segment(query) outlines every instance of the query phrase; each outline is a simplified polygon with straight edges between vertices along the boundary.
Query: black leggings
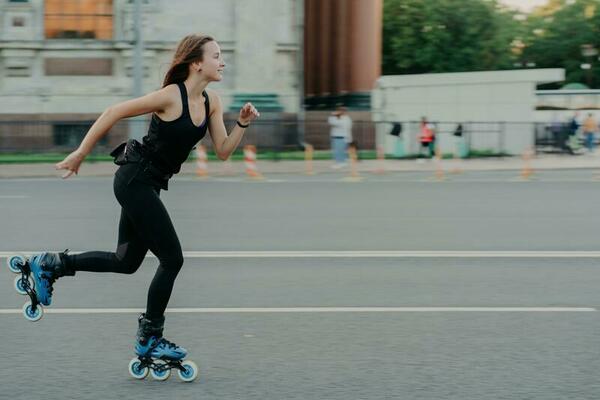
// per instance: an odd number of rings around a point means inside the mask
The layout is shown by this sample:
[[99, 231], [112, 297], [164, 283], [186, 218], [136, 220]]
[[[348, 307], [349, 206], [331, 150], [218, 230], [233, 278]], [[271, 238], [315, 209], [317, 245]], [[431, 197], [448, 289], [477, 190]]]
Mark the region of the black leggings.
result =
[[149, 318], [159, 318], [163, 316], [171, 294], [176, 277], [183, 264], [183, 255], [180, 243], [168, 213], [159, 196], [160, 190], [148, 184], [134, 180], [126, 179], [117, 175], [114, 180], [114, 194], [122, 207], [119, 225], [118, 245], [115, 253], [109, 252], [92, 251], [68, 256], [67, 263], [77, 271], [106, 272], [133, 274], [140, 266], [148, 250], [156, 255], [160, 263], [149, 288], [146, 313]]

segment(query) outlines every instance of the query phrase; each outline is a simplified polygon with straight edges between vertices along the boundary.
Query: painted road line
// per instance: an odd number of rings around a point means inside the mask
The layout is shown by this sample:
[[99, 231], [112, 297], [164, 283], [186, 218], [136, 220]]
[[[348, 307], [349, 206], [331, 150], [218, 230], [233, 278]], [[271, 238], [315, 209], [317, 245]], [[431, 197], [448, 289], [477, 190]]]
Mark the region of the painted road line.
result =
[[[256, 313], [416, 313], [439, 312], [528, 312], [532, 313], [547, 312], [597, 312], [597, 308], [589, 307], [268, 307], [256, 308], [249, 307], [245, 308], [170, 308], [165, 311], [169, 313], [194, 314]], [[130, 314], [141, 313], [145, 309], [129, 308], [52, 308], [44, 310], [44, 313], [63, 314], [79, 314], [83, 315], [96, 314]], [[22, 314], [22, 309], [0, 309], [0, 315], [15, 314]]]
[[[186, 251], [182, 253], [187, 259], [200, 258], [562, 258], [572, 259], [577, 258], [600, 258], [600, 251]], [[4, 258], [19, 254], [29, 255], [39, 253], [39, 251], [0, 251], [0, 257]], [[156, 258], [153, 254], [148, 253], [146, 258]], [[71, 251], [73, 255], [81, 252]]]

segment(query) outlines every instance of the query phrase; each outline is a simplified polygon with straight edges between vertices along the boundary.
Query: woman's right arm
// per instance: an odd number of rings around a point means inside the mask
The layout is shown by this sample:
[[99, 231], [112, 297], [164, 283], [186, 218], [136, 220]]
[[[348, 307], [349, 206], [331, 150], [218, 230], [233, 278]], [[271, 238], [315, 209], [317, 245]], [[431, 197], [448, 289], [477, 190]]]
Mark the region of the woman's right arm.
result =
[[72, 175], [77, 173], [83, 160], [92, 150], [98, 141], [107, 134], [112, 127], [120, 120], [126, 118], [164, 110], [174, 103], [174, 99], [177, 99], [178, 93], [175, 85], [170, 85], [166, 87], [138, 98], [122, 102], [107, 108], [94, 123], [84, 138], [79, 147], [62, 161], [55, 165], [57, 170], [68, 170], [62, 178], [67, 178]]

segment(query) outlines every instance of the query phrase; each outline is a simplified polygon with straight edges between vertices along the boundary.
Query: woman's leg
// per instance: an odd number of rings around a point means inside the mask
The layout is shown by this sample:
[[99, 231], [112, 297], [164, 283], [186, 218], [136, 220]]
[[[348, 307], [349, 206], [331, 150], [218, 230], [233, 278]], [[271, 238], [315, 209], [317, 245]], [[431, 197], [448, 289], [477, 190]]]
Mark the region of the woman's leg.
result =
[[78, 254], [69, 254], [65, 251], [60, 253], [51, 253], [45, 252], [32, 257], [31, 262], [34, 280], [37, 287], [38, 300], [44, 305], [50, 305], [52, 300], [53, 285], [56, 280], [64, 276], [74, 276], [76, 271], [105, 272], [110, 272], [130, 274], [135, 272], [141, 264], [149, 248], [144, 242], [143, 238], [137, 234], [130, 219], [122, 209], [119, 227], [118, 247], [115, 253], [95, 251]]
[[135, 230], [131, 220], [127, 215], [124, 209], [122, 209], [119, 223], [118, 244], [115, 252], [108, 252], [94, 251], [65, 256], [68, 265], [76, 271], [101, 272], [107, 272], [129, 274], [133, 274], [141, 265], [148, 250], [148, 246], [144, 242]]
[[146, 316], [150, 318], [162, 318], [167, 305], [177, 276], [183, 264], [183, 255], [180, 243], [169, 215], [159, 196], [159, 192], [150, 186], [134, 180], [129, 185], [117, 187], [115, 193], [134, 229], [136, 234], [149, 249], [156, 255], [160, 262], [158, 268], [149, 288]]
[[333, 138], [331, 139], [332, 147], [332, 151], [336, 164], [340, 164], [341, 163], [340, 158], [338, 142], [338, 140], [337, 138]]
[[346, 147], [345, 140], [342, 138], [334, 138], [335, 143], [333, 144], [335, 145], [336, 161], [339, 164], [343, 164], [345, 161]]
[[[67, 266], [77, 271], [100, 272], [108, 272], [130, 274], [135, 273], [143, 261], [148, 250], [148, 246], [145, 242], [143, 237], [138, 234], [133, 223], [124, 208], [122, 208], [119, 224], [118, 235], [117, 248], [115, 252], [92, 251], [74, 255], [66, 255], [65, 259]], [[136, 190], [136, 187], [130, 187], [125, 180], [115, 175], [113, 186], [115, 195], [120, 202], [119, 197], [123, 197], [123, 193], [132, 190]]]
[[585, 135], [585, 141], [586, 147], [590, 153], [591, 152], [593, 151], [593, 133], [589, 132], [586, 132]]
[[[123, 220], [128, 222], [124, 226], [138, 239], [133, 244], [143, 243], [144, 249], [150, 249], [158, 258], [160, 263], [148, 291], [147, 312], [138, 317], [138, 327], [135, 351], [138, 356], [147, 356], [175, 360], [182, 360], [188, 354], [185, 349], [170, 342], [163, 337], [164, 315], [177, 275], [183, 263], [183, 255], [179, 241], [167, 211], [159, 197], [160, 191], [146, 184], [134, 180], [127, 184], [121, 181], [115, 183], [115, 194], [123, 209]], [[131, 242], [120, 243], [120, 248], [126, 255], [137, 253], [130, 246]]]

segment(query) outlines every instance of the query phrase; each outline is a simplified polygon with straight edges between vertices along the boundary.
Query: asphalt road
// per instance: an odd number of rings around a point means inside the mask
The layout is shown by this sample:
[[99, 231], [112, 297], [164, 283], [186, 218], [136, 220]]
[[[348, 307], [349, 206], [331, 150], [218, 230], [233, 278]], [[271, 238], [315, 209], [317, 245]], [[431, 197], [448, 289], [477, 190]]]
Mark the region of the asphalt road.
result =
[[[429, 175], [401, 174], [372, 177], [361, 183], [342, 182], [337, 175], [318, 176], [314, 178], [277, 176], [274, 182], [255, 182], [238, 179], [201, 182], [186, 177], [172, 182], [170, 190], [161, 195], [177, 229], [184, 250], [483, 250], [595, 250], [599, 248], [596, 233], [600, 223], [600, 213], [594, 211], [600, 199], [600, 182], [592, 180], [590, 171], [547, 174], [531, 182], [515, 181], [514, 172], [497, 172], [464, 174], [443, 182], [432, 181]], [[0, 201], [2, 225], [12, 229], [4, 230], [0, 250], [70, 249], [74, 250], [111, 249], [116, 245], [116, 234], [120, 208], [113, 195], [111, 178], [82, 178], [70, 180], [50, 179], [1, 180]]]
[[[150, 257], [134, 276], [84, 273], [57, 281], [54, 302], [42, 320], [33, 325], [17, 313], [25, 299], [12, 290], [13, 275], [5, 268], [0, 270], [0, 355], [0, 399], [147, 399], [151, 398], [264, 399], [596, 399], [599, 393], [600, 347], [600, 276], [597, 257], [580, 257], [579, 252], [598, 251], [598, 185], [587, 171], [554, 172], [529, 183], [517, 181], [511, 172], [465, 174], [437, 183], [424, 174], [391, 174], [357, 183], [342, 182], [336, 174], [313, 177], [279, 176], [263, 183], [231, 179], [200, 181], [184, 178], [172, 182], [172, 189], [162, 195], [188, 256], [171, 300], [165, 335], [190, 351], [189, 357], [200, 365], [200, 378], [188, 385], [173, 377], [165, 382], [133, 380], [127, 373], [127, 363], [132, 358], [137, 312], [145, 307], [146, 292], [158, 261]], [[114, 246], [119, 211], [109, 178], [89, 178], [64, 181], [49, 179], [7, 179], [0, 182], [1, 253], [50, 249], [111, 250]], [[308, 257], [310, 251], [430, 251], [427, 257]], [[249, 257], [233, 257], [226, 252], [239, 251], [297, 251], [296, 255], [272, 258], [262, 253]], [[483, 257], [435, 256], [440, 250], [480, 251]], [[491, 257], [501, 251], [529, 251], [528, 257]], [[574, 257], [535, 256], [537, 251], [565, 251]], [[211, 259], [191, 252], [224, 251]]]

